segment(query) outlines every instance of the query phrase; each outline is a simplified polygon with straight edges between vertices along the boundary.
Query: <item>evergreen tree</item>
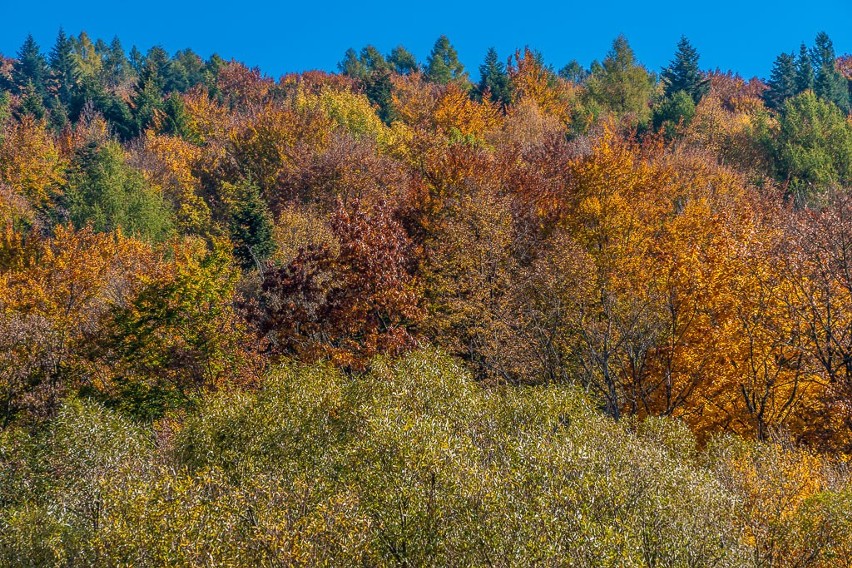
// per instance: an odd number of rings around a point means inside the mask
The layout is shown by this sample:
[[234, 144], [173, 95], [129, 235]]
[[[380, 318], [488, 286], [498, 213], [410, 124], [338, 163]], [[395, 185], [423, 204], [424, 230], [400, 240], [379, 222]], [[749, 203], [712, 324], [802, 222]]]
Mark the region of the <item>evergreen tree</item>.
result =
[[233, 195], [233, 200], [230, 216], [230, 228], [231, 238], [234, 244], [234, 255], [245, 270], [256, 266], [260, 268], [263, 262], [271, 255], [275, 248], [272, 231], [272, 218], [268, 208], [261, 196], [257, 186], [247, 181], [243, 181], [237, 185], [228, 188]]
[[348, 48], [344, 55], [344, 59], [337, 65], [340, 73], [350, 78], [361, 79], [365, 78], [367, 74], [367, 70], [365, 65], [359, 58], [357, 52], [352, 48]]
[[420, 67], [414, 55], [404, 47], [400, 45], [394, 48], [388, 58], [388, 62], [392, 65], [395, 72], [403, 75], [412, 73], [418, 71]]
[[491, 100], [506, 106], [511, 103], [511, 83], [505, 66], [499, 59], [496, 49], [492, 47], [488, 49], [484, 63], [479, 68], [481, 78], [477, 88], [479, 97], [483, 97], [487, 91]]
[[31, 115], [40, 120], [45, 117], [47, 110], [43, 101], [43, 97], [38, 91], [32, 82], [28, 82], [21, 93], [20, 115]]
[[55, 45], [51, 51], [49, 62], [50, 70], [53, 82], [56, 86], [57, 95], [61, 104], [67, 107], [71, 105], [75, 80], [74, 73], [75, 67], [73, 57], [73, 45], [70, 39], [67, 37], [62, 28], [60, 28]]
[[815, 94], [820, 97], [835, 104], [845, 113], [849, 113], [849, 98], [847, 81], [838, 71], [836, 67], [836, 57], [832, 41], [825, 32], [820, 32], [816, 38], [814, 47], [812, 51], [812, 59], [816, 72], [814, 87]]
[[589, 78], [589, 72], [585, 69], [582, 66], [578, 61], [574, 60], [565, 65], [559, 72], [559, 76], [576, 84], [583, 84]]
[[162, 48], [154, 46], [148, 53], [141, 71], [133, 99], [135, 130], [139, 134], [152, 124], [156, 112], [163, 108], [163, 93], [164, 75], [169, 62], [168, 56]]
[[358, 80], [365, 94], [371, 102], [378, 107], [378, 115], [385, 123], [390, 123], [393, 117], [392, 98], [392, 89], [391, 74], [393, 70], [392, 63], [385, 59], [376, 47], [367, 44], [358, 55], [351, 47], [346, 53], [343, 60], [338, 65], [339, 70], [345, 75]]
[[653, 126], [656, 131], [663, 131], [667, 138], [672, 138], [677, 131], [678, 127], [689, 125], [695, 114], [696, 106], [691, 96], [685, 91], [678, 91], [671, 97], [663, 98], [655, 107], [653, 115]]
[[134, 71], [137, 76], [141, 74], [143, 70], [145, 59], [143, 55], [139, 49], [134, 45], [131, 49], [129, 55], [129, 62], [131, 67]]
[[103, 59], [103, 77], [108, 88], [114, 89], [131, 77], [133, 73], [129, 62], [119, 39], [116, 36], [112, 41]]
[[678, 91], [685, 91], [691, 96], [696, 104], [700, 101], [709, 89], [709, 81], [700, 70], [698, 65], [699, 55], [686, 37], [682, 36], [678, 44], [674, 59], [667, 68], [663, 70], [662, 79], [665, 89], [665, 96], [670, 97]]
[[32, 35], [28, 35], [24, 43], [17, 54], [17, 58], [13, 65], [12, 71], [13, 93], [23, 94], [30, 84], [38, 96], [45, 97], [47, 92], [46, 81], [48, 74], [48, 68], [47, 63]]
[[426, 72], [427, 79], [433, 82], [441, 84], [446, 84], [453, 81], [467, 82], [468, 78], [463, 66], [458, 59], [458, 54], [446, 35], [441, 35], [435, 43], [431, 52], [427, 59]]
[[810, 54], [807, 48], [803, 42], [800, 47], [799, 55], [796, 61], [796, 90], [797, 94], [814, 88], [814, 71]]
[[796, 78], [797, 74], [795, 54], [782, 53], [776, 59], [773, 66], [770, 78], [768, 82], [768, 87], [763, 96], [767, 107], [774, 109], [779, 109], [784, 102], [789, 98], [797, 94], [797, 82]]

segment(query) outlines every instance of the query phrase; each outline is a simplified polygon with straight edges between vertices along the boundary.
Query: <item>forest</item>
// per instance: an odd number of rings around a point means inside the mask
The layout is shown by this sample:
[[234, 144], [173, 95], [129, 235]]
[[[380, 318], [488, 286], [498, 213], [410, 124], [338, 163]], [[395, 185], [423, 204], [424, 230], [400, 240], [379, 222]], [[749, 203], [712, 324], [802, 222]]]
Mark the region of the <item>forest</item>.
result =
[[529, 46], [503, 55], [490, 48], [477, 70], [465, 69], [450, 39], [441, 35], [424, 62], [400, 45], [387, 54], [370, 45], [345, 51], [336, 72], [310, 71], [274, 78], [236, 61], [155, 47], [147, 51], [60, 30], [54, 45], [43, 50], [30, 35], [15, 54], [0, 55], [0, 566], [649, 566], [852, 567], [852, 56], [838, 54], [825, 32], [775, 58], [770, 77], [745, 79], [733, 71], [702, 69], [698, 50], [683, 36], [663, 70], [645, 68], [623, 35], [588, 69], [576, 61], [554, 65]]

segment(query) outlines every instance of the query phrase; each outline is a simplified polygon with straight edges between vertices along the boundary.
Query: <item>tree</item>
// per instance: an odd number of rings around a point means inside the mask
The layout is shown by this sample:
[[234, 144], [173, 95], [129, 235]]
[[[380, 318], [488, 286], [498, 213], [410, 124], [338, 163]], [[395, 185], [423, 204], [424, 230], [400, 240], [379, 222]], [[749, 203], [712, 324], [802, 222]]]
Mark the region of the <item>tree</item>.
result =
[[847, 82], [837, 69], [835, 53], [831, 39], [825, 32], [820, 32], [816, 38], [814, 47], [812, 51], [812, 57], [816, 71], [814, 90], [818, 96], [837, 105], [844, 113], [848, 113], [850, 109], [850, 101]]
[[105, 86], [111, 89], [115, 89], [133, 76], [132, 69], [119, 39], [116, 36], [112, 41], [108, 49], [103, 58], [103, 70], [102, 70]]
[[65, 170], [67, 165], [48, 130], [44, 121], [40, 121], [31, 116], [25, 116], [6, 131], [0, 143], [0, 181], [8, 185], [17, 194], [25, 197], [31, 205], [40, 211], [46, 212], [55, 205], [61, 188], [65, 181]]
[[91, 225], [97, 232], [110, 232], [119, 228], [126, 233], [153, 241], [161, 241], [169, 235], [172, 229], [172, 214], [162, 195], [151, 188], [141, 173], [127, 165], [123, 149], [116, 142], [110, 142], [102, 147], [91, 145], [83, 149], [75, 159], [65, 196], [71, 221], [79, 228]]
[[572, 60], [559, 70], [559, 76], [576, 84], [583, 84], [589, 76], [589, 72], [576, 60]]
[[348, 209], [340, 202], [331, 219], [331, 228], [340, 245], [338, 252], [325, 245], [304, 248], [293, 261], [282, 267], [268, 267], [264, 274], [261, 293], [256, 304], [248, 305], [249, 318], [274, 354], [295, 356], [309, 360], [328, 358], [337, 365], [354, 369], [364, 369], [376, 353], [399, 353], [414, 346], [416, 325], [422, 316], [419, 305], [418, 282], [411, 272], [410, 243], [399, 223], [393, 219], [386, 205], [369, 212], [365, 211], [356, 200]]
[[49, 62], [52, 78], [57, 87], [57, 95], [61, 104], [67, 108], [71, 105], [75, 84], [75, 69], [73, 55], [73, 46], [72, 42], [65, 34], [62, 28], [60, 28], [55, 44], [50, 54]]
[[427, 79], [433, 82], [441, 84], [446, 84], [452, 81], [467, 82], [468, 78], [463, 66], [459, 60], [457, 52], [446, 35], [441, 35], [435, 43], [426, 63], [426, 75]]
[[142, 419], [157, 418], [171, 408], [191, 405], [204, 390], [217, 388], [227, 383], [237, 384], [243, 377], [245, 326], [234, 310], [234, 303], [238, 274], [233, 268], [226, 243], [215, 241], [210, 249], [198, 238], [175, 242], [167, 253], [171, 260], [150, 271], [135, 293], [123, 304], [112, 306], [94, 348], [93, 360], [109, 378], [99, 394], [112, 404]]
[[796, 67], [796, 60], [794, 54], [781, 53], [775, 60], [768, 83], [768, 88], [764, 93], [763, 97], [767, 107], [778, 110], [787, 99], [797, 94]]
[[806, 91], [786, 101], [779, 119], [780, 131], [776, 140], [776, 148], [780, 178], [789, 182], [788, 193], [802, 204], [819, 197], [832, 186], [852, 184], [852, 128], [836, 106], [815, 96], [812, 91]]
[[796, 61], [796, 90], [797, 94], [814, 88], [814, 69], [812, 63], [811, 56], [806, 46], [803, 42], [800, 47], [799, 55]]
[[699, 55], [686, 37], [682, 36], [678, 43], [675, 57], [668, 67], [664, 69], [661, 77], [665, 90], [665, 94], [670, 97], [675, 93], [682, 90], [689, 94], [697, 104], [709, 90], [709, 81], [700, 70], [698, 66]]
[[674, 135], [677, 128], [687, 126], [695, 115], [696, 111], [696, 106], [691, 96], [685, 91], [678, 91], [671, 97], [664, 98], [654, 109], [653, 120], [654, 129], [658, 131], [662, 129], [665, 131], [666, 135], [670, 137]]
[[397, 74], [401, 74], [405, 75], [419, 71], [420, 66], [413, 54], [401, 45], [394, 48], [387, 60], [392, 65], [394, 70]]
[[229, 195], [230, 207], [230, 228], [231, 238], [234, 243], [234, 255], [244, 270], [255, 266], [262, 271], [262, 263], [274, 252], [274, 243], [272, 239], [272, 222], [271, 215], [266, 204], [261, 197], [258, 188], [249, 181], [243, 181], [235, 186], [226, 187], [223, 192]]
[[653, 78], [647, 70], [636, 61], [635, 55], [626, 38], [622, 34], [613, 41], [612, 48], [603, 62], [596, 67], [586, 84], [589, 95], [594, 101], [613, 112], [618, 116], [632, 115], [638, 124], [646, 124], [650, 116], [649, 100], [653, 89]]
[[490, 99], [495, 102], [501, 104], [504, 108], [510, 104], [512, 100], [511, 86], [506, 68], [504, 64], [500, 62], [495, 48], [491, 47], [488, 51], [484, 63], [479, 67], [480, 75], [480, 81], [478, 85], [478, 94], [480, 98], [484, 97], [487, 93]]
[[47, 63], [32, 35], [28, 35], [24, 43], [18, 52], [16, 60], [13, 65], [12, 72], [13, 93], [18, 94], [24, 93], [28, 85], [31, 85], [37, 95], [43, 98], [47, 94], [46, 81], [48, 74]]

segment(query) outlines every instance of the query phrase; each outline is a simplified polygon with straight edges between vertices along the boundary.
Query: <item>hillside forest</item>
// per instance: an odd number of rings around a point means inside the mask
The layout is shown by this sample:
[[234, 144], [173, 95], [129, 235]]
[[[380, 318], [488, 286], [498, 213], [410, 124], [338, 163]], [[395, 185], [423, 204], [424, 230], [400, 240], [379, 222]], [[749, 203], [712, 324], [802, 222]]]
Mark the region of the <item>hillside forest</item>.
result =
[[387, 54], [370, 45], [343, 53], [337, 72], [310, 71], [274, 78], [238, 62], [157, 47], [141, 50], [60, 30], [54, 45], [43, 50], [30, 35], [17, 53], [0, 56], [0, 566], [852, 566], [852, 56], [839, 55], [825, 32], [777, 57], [767, 79], [702, 69], [698, 50], [683, 37], [663, 70], [645, 68], [622, 35], [588, 68], [575, 61], [554, 65], [530, 47], [501, 55], [491, 48], [477, 70], [465, 69], [448, 37], [440, 36], [424, 62], [400, 45]]

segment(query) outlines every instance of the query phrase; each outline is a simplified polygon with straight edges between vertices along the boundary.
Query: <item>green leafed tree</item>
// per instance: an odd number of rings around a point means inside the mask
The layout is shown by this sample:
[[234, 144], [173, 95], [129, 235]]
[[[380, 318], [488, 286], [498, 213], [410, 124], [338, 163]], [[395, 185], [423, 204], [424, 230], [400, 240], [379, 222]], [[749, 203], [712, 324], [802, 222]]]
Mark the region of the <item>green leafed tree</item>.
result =
[[426, 76], [430, 81], [441, 84], [446, 84], [452, 81], [457, 81], [465, 83], [469, 80], [464, 67], [459, 60], [457, 52], [446, 35], [441, 35], [435, 43], [426, 63]]
[[610, 110], [619, 116], [633, 115], [638, 124], [646, 124], [650, 117], [649, 101], [654, 87], [654, 80], [650, 73], [636, 61], [635, 55], [625, 36], [619, 36], [614, 41], [611, 49], [602, 63], [594, 65], [591, 76], [586, 83], [589, 95], [594, 102]]
[[51, 77], [56, 89], [59, 100], [66, 108], [71, 105], [75, 82], [75, 69], [73, 55], [73, 45], [70, 39], [65, 34], [63, 29], [60, 28], [55, 44], [50, 54], [49, 63]]
[[841, 75], [836, 66], [836, 56], [832, 41], [825, 32], [820, 32], [816, 38], [812, 54], [815, 71], [814, 92], [820, 97], [837, 105], [844, 113], [848, 113], [850, 109], [847, 80]]
[[806, 203], [819, 197], [832, 187], [852, 185], [852, 128], [836, 106], [819, 98], [810, 90], [785, 101], [779, 121], [780, 131], [776, 142], [780, 178], [788, 183], [789, 193], [801, 203]]
[[66, 198], [69, 216], [74, 225], [79, 228], [91, 225], [95, 231], [108, 232], [120, 228], [123, 232], [150, 241], [162, 241], [172, 233], [172, 213], [161, 194], [151, 188], [141, 173], [128, 165], [125, 161], [124, 152], [118, 143], [110, 142], [101, 147], [90, 146], [81, 151], [75, 160], [66, 193]]
[[11, 75], [12, 81], [11, 90], [16, 94], [23, 94], [30, 84], [37, 95], [44, 97], [47, 91], [46, 86], [48, 75], [48, 65], [32, 35], [28, 35], [25, 41], [18, 52], [17, 57], [13, 64]]

